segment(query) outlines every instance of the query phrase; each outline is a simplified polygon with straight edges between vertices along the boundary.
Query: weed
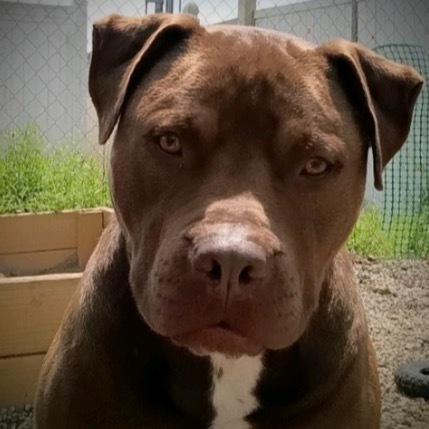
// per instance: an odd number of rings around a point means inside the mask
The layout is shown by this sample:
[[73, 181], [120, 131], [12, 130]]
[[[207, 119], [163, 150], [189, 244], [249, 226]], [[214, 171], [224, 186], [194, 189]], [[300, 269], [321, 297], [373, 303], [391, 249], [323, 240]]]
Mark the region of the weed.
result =
[[398, 257], [423, 258], [429, 256], [429, 207], [422, 205], [421, 210], [416, 213], [406, 215], [402, 214], [393, 216], [389, 224], [383, 221], [383, 215], [379, 207], [374, 205], [364, 209], [353, 231], [348, 240], [347, 245], [348, 250], [354, 253], [365, 256], [371, 256], [379, 258], [391, 258]]
[[384, 227], [382, 214], [377, 206], [373, 205], [363, 211], [347, 243], [347, 247], [351, 252], [362, 255], [369, 256], [389, 258], [394, 256], [395, 250], [395, 245], [394, 238]]
[[0, 145], [6, 148], [0, 158], [0, 213], [36, 212], [86, 208], [109, 205], [110, 200], [102, 164], [95, 156], [85, 154], [68, 144], [63, 144], [51, 151], [47, 151], [46, 139], [37, 127], [32, 124], [21, 130], [3, 133]]

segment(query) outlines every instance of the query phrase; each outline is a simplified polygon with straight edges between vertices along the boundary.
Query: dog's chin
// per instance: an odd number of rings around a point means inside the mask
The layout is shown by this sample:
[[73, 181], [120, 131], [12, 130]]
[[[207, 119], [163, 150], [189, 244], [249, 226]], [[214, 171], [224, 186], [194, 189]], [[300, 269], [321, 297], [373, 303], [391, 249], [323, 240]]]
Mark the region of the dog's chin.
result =
[[186, 348], [194, 354], [200, 356], [205, 356], [214, 353], [220, 353], [229, 356], [243, 356], [241, 355], [255, 356], [261, 353], [264, 349], [262, 345], [227, 328], [220, 326], [213, 326], [204, 328], [171, 338], [174, 344]]

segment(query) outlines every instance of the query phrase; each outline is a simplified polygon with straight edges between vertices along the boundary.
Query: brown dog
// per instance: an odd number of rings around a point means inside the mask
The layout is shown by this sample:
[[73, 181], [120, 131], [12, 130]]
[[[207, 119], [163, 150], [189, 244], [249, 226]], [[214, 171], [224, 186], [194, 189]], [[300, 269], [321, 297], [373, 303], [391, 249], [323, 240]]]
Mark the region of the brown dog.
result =
[[413, 69], [389, 61], [356, 44], [338, 40], [316, 47], [281, 33], [252, 28], [223, 26], [203, 28], [190, 16], [160, 15], [136, 19], [112, 16], [96, 23], [93, 35], [93, 52], [89, 80], [90, 92], [100, 120], [100, 142], [104, 144], [117, 124], [111, 159], [111, 186], [118, 222], [106, 231], [88, 265], [79, 290], [46, 357], [39, 382], [36, 404], [36, 429], [96, 428], [135, 429], [377, 429], [380, 421], [380, 396], [376, 363], [350, 261], [341, 248], [356, 221], [363, 198], [368, 148], [372, 147], [376, 188], [382, 188], [381, 170], [405, 142], [422, 79]]

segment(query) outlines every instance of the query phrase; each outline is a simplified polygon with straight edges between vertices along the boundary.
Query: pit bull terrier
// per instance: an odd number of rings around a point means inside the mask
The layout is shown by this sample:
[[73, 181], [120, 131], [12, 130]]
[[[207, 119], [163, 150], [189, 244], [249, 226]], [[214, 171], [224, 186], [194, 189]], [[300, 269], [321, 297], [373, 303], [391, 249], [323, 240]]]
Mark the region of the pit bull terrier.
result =
[[423, 78], [412, 68], [386, 60], [358, 44], [337, 40], [317, 46], [278, 32], [235, 26], [202, 27], [192, 16], [163, 14], [141, 18], [107, 17], [94, 24], [89, 90], [99, 118], [100, 144], [106, 143], [116, 127], [111, 156], [111, 189], [117, 220], [104, 232], [44, 362], [39, 381], [35, 409], [36, 429], [376, 429], [380, 427], [380, 394], [376, 362], [349, 257], [341, 249], [358, 217], [364, 193], [368, 148], [372, 149], [375, 186], [381, 190], [383, 168], [400, 148], [408, 134], [414, 106]]

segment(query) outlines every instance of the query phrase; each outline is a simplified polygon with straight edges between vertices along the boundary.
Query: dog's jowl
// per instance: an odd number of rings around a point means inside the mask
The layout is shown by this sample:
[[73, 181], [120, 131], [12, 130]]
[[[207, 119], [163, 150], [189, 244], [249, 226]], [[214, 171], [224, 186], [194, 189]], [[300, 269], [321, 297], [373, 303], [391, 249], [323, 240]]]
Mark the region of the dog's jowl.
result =
[[103, 234], [43, 364], [36, 396], [36, 429], [378, 429], [380, 425], [380, 395], [376, 362], [349, 256], [341, 250], [358, 217], [364, 191], [368, 153], [373, 159], [375, 186], [382, 189], [382, 170], [406, 140], [422, 79], [412, 68], [386, 60], [357, 44], [338, 40], [315, 46], [285, 34], [237, 26], [203, 27], [190, 16], [163, 14], [141, 18], [110, 16], [94, 24], [89, 90], [98, 115], [101, 145], [112, 136], [110, 183], [116, 219]]

